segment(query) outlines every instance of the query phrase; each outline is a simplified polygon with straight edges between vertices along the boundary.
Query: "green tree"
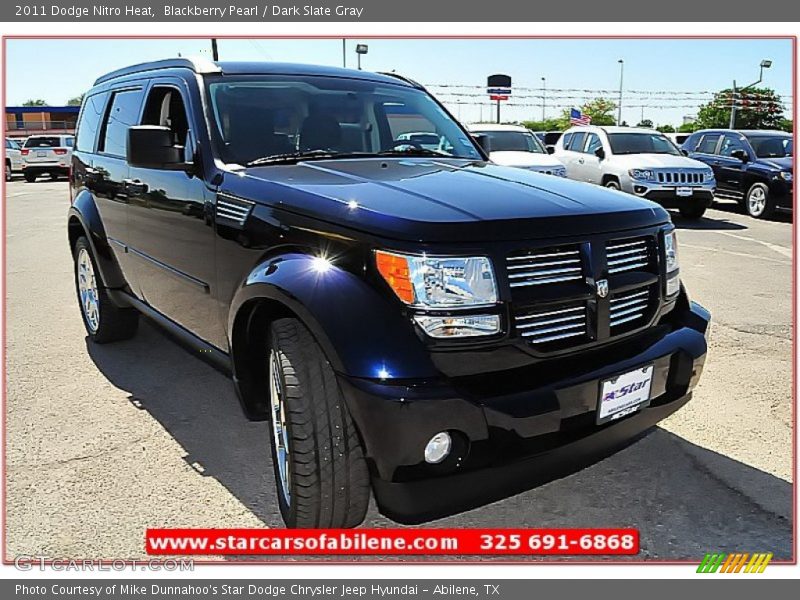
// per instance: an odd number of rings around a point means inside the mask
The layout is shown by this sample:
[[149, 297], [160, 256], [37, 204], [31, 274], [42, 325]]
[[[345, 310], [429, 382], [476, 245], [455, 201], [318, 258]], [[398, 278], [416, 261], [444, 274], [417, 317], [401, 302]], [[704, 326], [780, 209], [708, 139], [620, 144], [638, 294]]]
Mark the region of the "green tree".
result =
[[793, 120], [784, 118], [780, 123], [779, 128], [784, 131], [791, 133], [793, 132]]
[[22, 105], [26, 107], [31, 107], [48, 106], [47, 102], [42, 99], [27, 99]]
[[83, 101], [84, 95], [85, 94], [81, 94], [81, 95], [71, 98], [67, 101], [67, 105], [70, 106], [81, 106]]
[[[592, 125], [606, 126], [616, 124], [616, 120], [613, 114], [617, 107], [616, 103], [609, 99], [600, 97], [584, 103], [580, 108], [582, 114], [590, 116]], [[564, 129], [569, 127], [570, 115], [570, 109], [565, 109], [562, 113], [560, 121], [563, 125]]]
[[660, 125], [656, 127], [656, 130], [663, 133], [675, 133], [676, 131], [674, 127], [671, 125], [667, 124], [665, 125]]
[[[702, 128], [697, 122], [692, 122], [688, 123], [684, 123], [678, 127], [677, 132], [682, 133], [692, 133]], [[727, 126], [722, 126], [725, 127]]]
[[520, 123], [523, 126], [533, 131], [546, 131], [563, 130], [563, 123], [561, 119], [553, 118], [543, 120], [527, 120]]
[[637, 127], [647, 128], [652, 129], [654, 126], [652, 120], [648, 119], [642, 119], [637, 125]]
[[[779, 95], [769, 88], [749, 88], [749, 89], [737, 91], [736, 100], [737, 106], [735, 128], [742, 129], [777, 129], [784, 118], [783, 106]], [[732, 100], [732, 90], [728, 88], [716, 93], [710, 102], [700, 107], [697, 119], [698, 128], [725, 128], [729, 126]]]

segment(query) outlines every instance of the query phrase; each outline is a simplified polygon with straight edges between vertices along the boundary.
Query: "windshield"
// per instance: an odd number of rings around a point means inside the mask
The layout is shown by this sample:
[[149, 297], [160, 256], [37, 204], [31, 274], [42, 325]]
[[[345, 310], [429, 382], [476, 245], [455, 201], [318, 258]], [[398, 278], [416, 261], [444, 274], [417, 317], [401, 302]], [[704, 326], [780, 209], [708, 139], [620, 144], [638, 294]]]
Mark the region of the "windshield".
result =
[[209, 79], [207, 89], [213, 120], [216, 125], [215, 140], [223, 161], [243, 165], [275, 157], [277, 161], [299, 157], [320, 158], [390, 154], [400, 154], [480, 159], [481, 155], [469, 137], [426, 92], [407, 86], [336, 77], [284, 75], [257, 75]]
[[681, 155], [679, 150], [672, 141], [663, 135], [655, 133], [610, 133], [608, 136], [610, 146], [613, 154], [617, 155], [626, 154], [660, 154]]
[[748, 135], [747, 137], [755, 153], [758, 158], [780, 158], [793, 156], [793, 141], [790, 136], [780, 135]]
[[487, 135], [490, 140], [490, 147], [492, 152], [501, 151], [517, 151], [546, 154], [546, 151], [537, 137], [531, 133], [516, 131], [496, 131], [482, 130], [474, 132]]

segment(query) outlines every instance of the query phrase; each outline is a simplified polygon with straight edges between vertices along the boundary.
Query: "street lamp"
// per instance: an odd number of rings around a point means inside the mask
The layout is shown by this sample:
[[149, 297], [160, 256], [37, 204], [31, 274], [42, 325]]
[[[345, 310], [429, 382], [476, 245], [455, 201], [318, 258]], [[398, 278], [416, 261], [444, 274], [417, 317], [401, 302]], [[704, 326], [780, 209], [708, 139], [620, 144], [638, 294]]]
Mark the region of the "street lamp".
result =
[[[731, 100], [731, 109], [729, 125], [729, 129], [735, 129], [737, 91], [736, 82], [734, 79], [733, 84]], [[738, 90], [740, 92], [748, 89], [760, 83], [763, 79], [763, 70], [772, 67], [772, 61], [768, 59], [765, 59], [760, 62], [760, 68], [758, 80]]]
[[546, 103], [545, 105], [546, 89], [546, 79], [547, 78], [543, 77], [541, 78], [542, 84], [542, 120], [544, 123], [545, 119], [545, 109]]
[[368, 53], [368, 44], [357, 44], [355, 50], [358, 56], [358, 70], [362, 70], [361, 63], [361, 56]]
[[618, 113], [617, 126], [621, 125], [622, 121], [622, 112], [623, 90], [623, 83], [624, 63], [624, 59], [619, 59], [618, 62], [620, 66], [619, 92], [618, 107]]

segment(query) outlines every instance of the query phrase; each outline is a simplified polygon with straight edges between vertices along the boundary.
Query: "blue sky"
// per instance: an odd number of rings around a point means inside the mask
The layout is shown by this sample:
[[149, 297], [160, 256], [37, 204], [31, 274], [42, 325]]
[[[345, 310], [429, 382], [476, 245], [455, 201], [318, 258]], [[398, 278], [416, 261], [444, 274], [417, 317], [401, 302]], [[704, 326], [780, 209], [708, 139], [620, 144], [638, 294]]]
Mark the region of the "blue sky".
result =
[[[546, 77], [546, 116], [556, 116], [564, 106], [579, 104], [585, 99], [604, 94], [617, 100], [620, 72], [619, 58], [624, 60], [623, 119], [634, 125], [643, 117], [662, 123], [680, 124], [684, 115], [695, 114], [697, 105], [709, 97], [699, 93], [730, 87], [733, 79], [741, 86], [757, 80], [761, 59], [773, 60], [773, 68], [766, 70], [763, 84], [773, 88], [791, 103], [792, 48], [790, 40], [362, 40], [369, 45], [369, 54], [363, 58], [363, 68], [378, 71], [398, 71], [427, 85], [464, 122], [491, 119], [493, 111], [483, 89], [488, 74], [501, 72], [511, 75], [516, 92], [512, 101], [525, 106], [503, 106], [502, 120], [541, 119], [541, 77]], [[7, 40], [7, 105], [17, 105], [30, 98], [42, 98], [52, 105], [61, 104], [89, 88], [98, 75], [129, 64], [167, 57], [209, 54], [210, 43], [206, 40]], [[342, 39], [316, 40], [251, 39], [219, 40], [221, 60], [263, 60], [342, 65]], [[347, 66], [356, 67], [355, 38], [347, 41]], [[436, 87], [442, 84], [468, 86], [456, 89]], [[461, 92], [460, 97], [446, 93]]]

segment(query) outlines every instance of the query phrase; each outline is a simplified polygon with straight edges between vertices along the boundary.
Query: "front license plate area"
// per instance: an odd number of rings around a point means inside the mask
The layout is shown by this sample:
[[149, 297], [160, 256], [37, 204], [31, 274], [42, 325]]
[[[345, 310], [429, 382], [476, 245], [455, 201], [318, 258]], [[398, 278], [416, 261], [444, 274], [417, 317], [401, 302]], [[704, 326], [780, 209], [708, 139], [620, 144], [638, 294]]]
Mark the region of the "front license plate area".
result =
[[600, 392], [597, 411], [597, 424], [605, 423], [635, 412], [649, 404], [654, 368], [654, 364], [649, 364], [613, 378], [602, 381], [600, 385]]
[[677, 189], [676, 187], [676, 192], [677, 196], [685, 197], [694, 195], [693, 194], [693, 189], [690, 187], [678, 187]]

